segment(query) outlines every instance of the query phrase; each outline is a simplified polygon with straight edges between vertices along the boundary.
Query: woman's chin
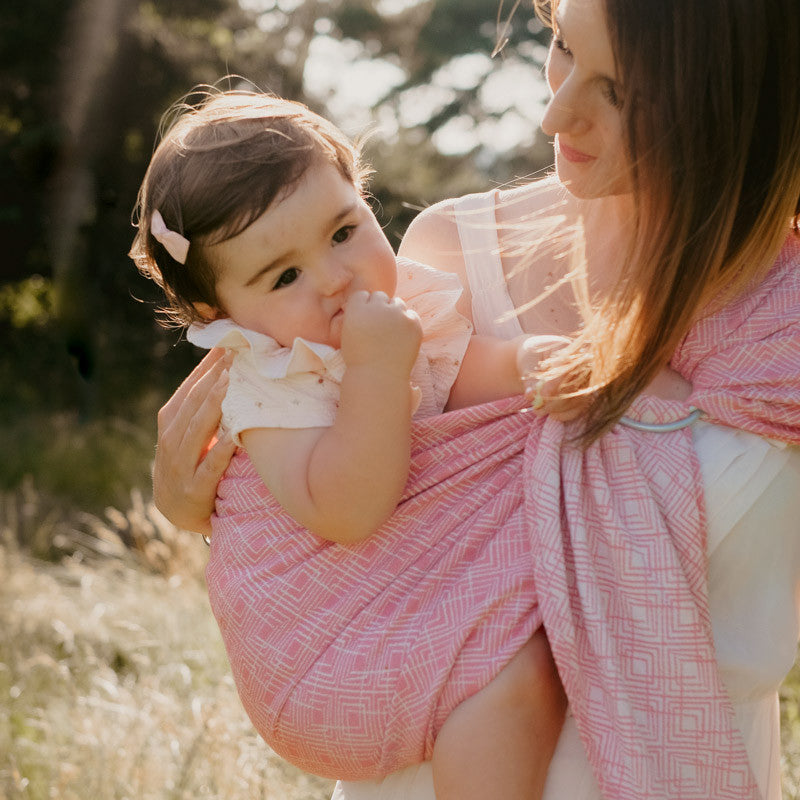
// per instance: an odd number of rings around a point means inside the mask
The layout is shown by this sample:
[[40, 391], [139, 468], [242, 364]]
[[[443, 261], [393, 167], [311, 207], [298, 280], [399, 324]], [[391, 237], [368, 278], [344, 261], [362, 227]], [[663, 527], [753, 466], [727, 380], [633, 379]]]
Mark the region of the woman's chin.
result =
[[560, 163], [561, 159], [556, 160], [556, 173], [559, 181], [569, 193], [578, 199], [585, 200], [598, 199], [606, 197], [629, 194], [630, 190], [629, 182], [625, 179], [620, 177], [609, 178], [608, 176], [601, 176], [585, 165], [575, 165], [568, 162], [564, 164]]

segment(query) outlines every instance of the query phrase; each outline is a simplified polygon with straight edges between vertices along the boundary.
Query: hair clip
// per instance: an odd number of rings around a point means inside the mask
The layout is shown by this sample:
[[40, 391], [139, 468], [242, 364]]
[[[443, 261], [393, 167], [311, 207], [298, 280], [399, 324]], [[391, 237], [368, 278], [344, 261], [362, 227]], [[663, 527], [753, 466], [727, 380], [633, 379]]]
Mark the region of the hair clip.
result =
[[156, 209], [151, 216], [150, 231], [156, 240], [161, 243], [173, 259], [181, 264], [185, 264], [190, 244], [188, 239], [175, 231], [168, 229], [160, 212]]

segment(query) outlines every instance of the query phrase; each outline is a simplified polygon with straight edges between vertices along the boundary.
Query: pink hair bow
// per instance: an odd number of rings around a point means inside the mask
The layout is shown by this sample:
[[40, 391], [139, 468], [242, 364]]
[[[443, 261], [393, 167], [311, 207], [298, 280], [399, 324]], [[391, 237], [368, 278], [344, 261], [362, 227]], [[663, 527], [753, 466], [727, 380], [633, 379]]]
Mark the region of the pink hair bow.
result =
[[168, 229], [160, 212], [156, 209], [152, 215], [151, 219], [150, 230], [155, 239], [161, 243], [174, 260], [181, 264], [185, 264], [190, 244], [188, 239], [175, 231]]

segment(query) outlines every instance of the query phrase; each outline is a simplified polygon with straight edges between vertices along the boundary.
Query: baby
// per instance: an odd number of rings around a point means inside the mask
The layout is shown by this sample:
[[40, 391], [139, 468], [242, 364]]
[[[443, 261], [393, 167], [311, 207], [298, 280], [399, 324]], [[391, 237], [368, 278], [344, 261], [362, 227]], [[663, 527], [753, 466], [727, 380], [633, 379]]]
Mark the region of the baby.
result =
[[[222, 421], [246, 452], [271, 494], [296, 521], [319, 537], [345, 546], [360, 543], [377, 532], [399, 503], [408, 477], [412, 418], [523, 393], [542, 352], [555, 345], [550, 337], [523, 337], [509, 341], [471, 335], [471, 326], [456, 309], [462, 291], [457, 277], [396, 257], [363, 196], [366, 171], [357, 148], [333, 125], [299, 104], [262, 94], [222, 93], [181, 115], [156, 149], [139, 194], [139, 230], [131, 254], [140, 270], [164, 288], [170, 320], [189, 327], [189, 339], [202, 347], [224, 346], [235, 352]], [[541, 796], [547, 765], [560, 729], [564, 706], [543, 635], [534, 636], [492, 682], [457, 707], [440, 730], [433, 751], [434, 779], [439, 800], [495, 797], [529, 799]], [[477, 782], [465, 764], [484, 764], [485, 783]]]

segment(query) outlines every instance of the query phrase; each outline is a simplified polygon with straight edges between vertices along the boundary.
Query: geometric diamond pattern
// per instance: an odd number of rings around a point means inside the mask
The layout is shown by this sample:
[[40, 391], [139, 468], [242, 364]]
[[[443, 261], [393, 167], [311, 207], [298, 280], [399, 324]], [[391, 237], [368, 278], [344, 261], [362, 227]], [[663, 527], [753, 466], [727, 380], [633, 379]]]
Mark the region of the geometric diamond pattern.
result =
[[[207, 579], [211, 603], [224, 639], [241, 699], [257, 730], [277, 752], [307, 771], [350, 780], [379, 776], [430, 757], [434, 737], [450, 711], [494, 676], [540, 624], [544, 624], [583, 741], [604, 796], [612, 798], [758, 798], [758, 792], [728, 698], [717, 671], [707, 605], [705, 523], [701, 477], [689, 430], [649, 434], [620, 425], [583, 452], [570, 443], [571, 428], [519, 412], [521, 401], [513, 399], [414, 422], [412, 470], [402, 503], [384, 528], [360, 546], [344, 547], [319, 539], [295, 524], [271, 497], [243, 452], [236, 455], [219, 487]], [[687, 403], [702, 408], [710, 420], [800, 444], [800, 244], [790, 239], [766, 280], [744, 298], [695, 324], [671, 362], [696, 388]], [[634, 403], [629, 416], [665, 421], [685, 415], [686, 405], [642, 396]]]
[[240, 697], [257, 730], [278, 753], [307, 771], [352, 779], [378, 776], [430, 757], [435, 735], [452, 709], [487, 683], [542, 624], [537, 608], [522, 486], [524, 447], [532, 416], [518, 414], [519, 399], [416, 421], [413, 436], [414, 468], [403, 501], [391, 520], [366, 542], [348, 548], [318, 538], [295, 523], [270, 495], [243, 452], [237, 453], [219, 487], [207, 578], [211, 603], [224, 639]]

